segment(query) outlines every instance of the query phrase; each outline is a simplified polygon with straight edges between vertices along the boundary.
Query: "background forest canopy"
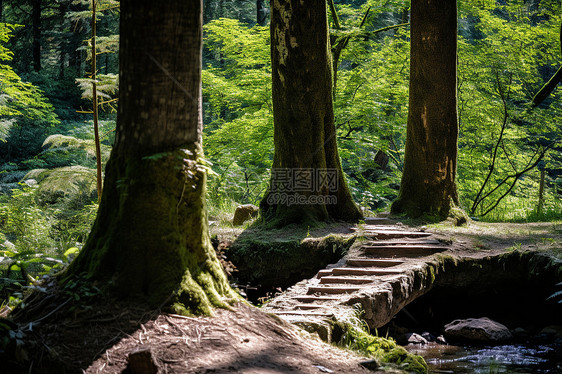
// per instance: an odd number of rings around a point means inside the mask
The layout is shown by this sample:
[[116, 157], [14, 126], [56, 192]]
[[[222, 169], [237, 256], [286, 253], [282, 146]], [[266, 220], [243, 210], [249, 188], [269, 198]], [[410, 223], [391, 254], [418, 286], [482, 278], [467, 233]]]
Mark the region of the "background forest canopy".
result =
[[[96, 211], [94, 135], [92, 117], [92, 4], [90, 0], [0, 0], [0, 246], [6, 240], [19, 254], [29, 251], [56, 254], [66, 261], [65, 251], [84, 241]], [[462, 207], [479, 219], [523, 221], [561, 218], [562, 158], [560, 151], [562, 98], [558, 87], [538, 108], [529, 105], [535, 93], [562, 65], [560, 41], [561, 2], [553, 0], [459, 0], [458, 84], [460, 135], [459, 139], [458, 184]], [[336, 69], [333, 93], [338, 142], [343, 168], [356, 202], [369, 211], [386, 210], [397, 195], [403, 165], [408, 107], [409, 51], [409, 1], [396, 0], [334, 1], [334, 10], [329, 7], [332, 51]], [[211, 217], [220, 220], [239, 203], [257, 203], [267, 187], [273, 155], [273, 129], [268, 1], [204, 1], [204, 68], [203, 73], [204, 149], [215, 173], [209, 180], [208, 195]], [[117, 91], [119, 4], [116, 0], [96, 0], [96, 75], [102, 162], [107, 160], [113, 139]], [[541, 205], [538, 198], [542, 178], [544, 182]]]

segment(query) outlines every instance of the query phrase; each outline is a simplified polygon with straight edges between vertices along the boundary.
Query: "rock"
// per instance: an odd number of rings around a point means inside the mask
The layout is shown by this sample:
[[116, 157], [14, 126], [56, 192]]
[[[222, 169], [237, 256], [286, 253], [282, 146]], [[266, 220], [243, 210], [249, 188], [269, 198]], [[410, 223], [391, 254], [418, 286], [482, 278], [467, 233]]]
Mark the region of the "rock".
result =
[[244, 205], [240, 205], [236, 208], [232, 224], [235, 226], [240, 226], [245, 222], [257, 216], [259, 211], [258, 207], [252, 204], [246, 204]]
[[562, 339], [562, 326], [558, 325], [551, 325], [544, 328], [539, 332], [538, 337], [549, 341]]
[[406, 334], [406, 339], [408, 344], [427, 344], [428, 342], [428, 340], [416, 333], [410, 333]]
[[436, 341], [436, 337], [430, 333], [429, 332], [425, 332], [421, 334], [421, 338], [422, 337], [428, 341], [426, 342], [434, 342]]
[[529, 336], [529, 333], [524, 329], [520, 327], [513, 329], [512, 331], [512, 335], [517, 338], [525, 338]]
[[485, 318], [474, 318], [463, 320], [455, 320], [445, 326], [445, 334], [449, 339], [460, 340], [475, 342], [498, 342], [512, 339], [513, 337], [509, 329], [505, 326], [499, 323], [484, 317]]
[[436, 342], [440, 344], [448, 344], [444, 336], [442, 335], [441, 335], [436, 338]]

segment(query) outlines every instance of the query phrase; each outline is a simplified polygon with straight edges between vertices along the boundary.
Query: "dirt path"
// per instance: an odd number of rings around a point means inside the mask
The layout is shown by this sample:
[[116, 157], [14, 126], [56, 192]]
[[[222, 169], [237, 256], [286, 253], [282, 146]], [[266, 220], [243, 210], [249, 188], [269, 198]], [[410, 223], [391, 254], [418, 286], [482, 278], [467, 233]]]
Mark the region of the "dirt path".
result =
[[[18, 326], [23, 335], [23, 344], [8, 352], [0, 352], [1, 373], [123, 373], [131, 353], [140, 351], [149, 354], [162, 373], [286, 373], [362, 373], [371, 372], [358, 364], [368, 359], [324, 343], [281, 319], [250, 306], [240, 305], [230, 310], [217, 310], [214, 317], [191, 318], [145, 310], [141, 307], [113, 300], [104, 300], [87, 309], [78, 308], [65, 313], [58, 309], [64, 300], [54, 295], [51, 304], [47, 303], [34, 321], [47, 316], [38, 323]], [[386, 289], [391, 295], [404, 292], [394, 286], [419, 262], [432, 253], [445, 251], [458, 254], [480, 256], [502, 251], [520, 242], [522, 249], [560, 248], [562, 234], [560, 229], [541, 231], [541, 227], [532, 228], [534, 236], [530, 235], [530, 227], [516, 226], [507, 234], [497, 235], [501, 230], [494, 228], [483, 233], [476, 230], [444, 233], [447, 229], [428, 229], [422, 234], [404, 234], [406, 227], [381, 228], [382, 221], [372, 221], [361, 228], [369, 239], [350, 252], [346, 259], [320, 272], [318, 277], [300, 282], [290, 291], [272, 302], [263, 310], [272, 311], [292, 322], [296, 319], [310, 320], [327, 318], [336, 313], [353, 313], [353, 298], [370, 288]]]

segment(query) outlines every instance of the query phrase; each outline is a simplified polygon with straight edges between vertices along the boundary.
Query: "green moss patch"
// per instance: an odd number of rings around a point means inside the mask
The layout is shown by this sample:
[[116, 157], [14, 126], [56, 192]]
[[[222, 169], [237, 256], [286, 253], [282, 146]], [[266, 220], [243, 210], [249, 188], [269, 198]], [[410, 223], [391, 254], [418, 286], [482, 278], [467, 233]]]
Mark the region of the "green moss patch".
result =
[[344, 325], [340, 341], [336, 344], [343, 347], [348, 348], [374, 358], [382, 369], [386, 367], [401, 370], [410, 373], [428, 373], [428, 367], [423, 357], [409, 353], [404, 347], [397, 345], [394, 340], [371, 335], [359, 328], [354, 327], [350, 325]]

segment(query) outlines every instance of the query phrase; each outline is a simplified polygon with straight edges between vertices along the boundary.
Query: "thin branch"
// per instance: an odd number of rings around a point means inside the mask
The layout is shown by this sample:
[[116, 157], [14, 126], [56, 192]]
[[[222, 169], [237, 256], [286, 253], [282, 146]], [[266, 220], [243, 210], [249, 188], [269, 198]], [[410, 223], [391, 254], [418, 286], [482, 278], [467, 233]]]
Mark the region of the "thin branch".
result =
[[516, 174], [507, 176], [513, 178], [513, 182], [507, 191], [502, 195], [498, 199], [494, 204], [483, 213], [482, 216], [485, 216], [498, 206], [501, 201], [506, 196], [511, 192], [516, 184], [517, 180], [526, 173], [537, 166], [539, 162], [543, 159], [545, 154], [555, 143], [551, 143], [549, 146], [544, 148], [537, 159], [533, 163], [529, 165], [522, 171]]
[[334, 23], [334, 28], [337, 29], [341, 29], [341, 26], [338, 14], [337, 13], [334, 2], [333, 0], [328, 0], [329, 5], [331, 14], [332, 14], [332, 18]]
[[[496, 70], [495, 74], [498, 87], [498, 92], [500, 96], [503, 106], [503, 121], [499, 137], [494, 148], [492, 155], [488, 173], [477, 194], [475, 198], [472, 206], [470, 211], [473, 215], [478, 206], [483, 200], [481, 196], [495, 169], [496, 160], [499, 147], [503, 138], [504, 133], [507, 126], [509, 116], [508, 112], [507, 103], [507, 99], [503, 88], [501, 84], [498, 72]], [[512, 74], [510, 74], [509, 81], [509, 86], [511, 86], [512, 78]], [[508, 89], [508, 95], [510, 92]]]

